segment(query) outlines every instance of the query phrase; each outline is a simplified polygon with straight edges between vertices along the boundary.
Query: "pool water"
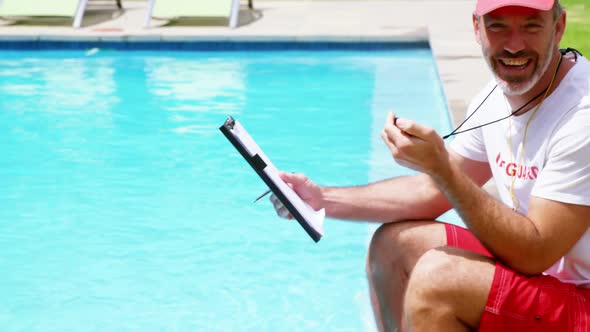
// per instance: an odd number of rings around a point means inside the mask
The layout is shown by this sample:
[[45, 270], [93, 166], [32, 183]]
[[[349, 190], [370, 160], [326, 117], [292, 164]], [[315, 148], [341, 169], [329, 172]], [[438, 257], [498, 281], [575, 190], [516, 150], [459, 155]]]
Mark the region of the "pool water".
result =
[[0, 51], [0, 193], [0, 326], [7, 331], [375, 331], [364, 270], [366, 250], [374, 224], [326, 220], [324, 238], [316, 245], [297, 223], [278, 219], [268, 201], [252, 202], [266, 187], [218, 130], [228, 114], [239, 120], [280, 169], [303, 172], [320, 184], [353, 185], [411, 172], [396, 165], [379, 136], [388, 109], [448, 133], [450, 124], [433, 58], [428, 48], [384, 51], [192, 52], [156, 51]]

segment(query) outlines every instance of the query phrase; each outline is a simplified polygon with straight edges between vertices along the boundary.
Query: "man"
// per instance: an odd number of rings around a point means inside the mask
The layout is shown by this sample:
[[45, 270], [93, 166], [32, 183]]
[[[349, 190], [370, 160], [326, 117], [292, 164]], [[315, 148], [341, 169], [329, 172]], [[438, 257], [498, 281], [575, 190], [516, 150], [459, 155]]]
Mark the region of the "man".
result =
[[[558, 48], [566, 23], [566, 16], [559, 3], [552, 0], [478, 0], [473, 19], [475, 35], [495, 79], [471, 104], [467, 120], [450, 146], [432, 129], [409, 120], [388, 115], [382, 137], [397, 163], [419, 171], [419, 175], [391, 179], [363, 186], [347, 188], [321, 187], [301, 174], [281, 174], [282, 178], [315, 209], [325, 208], [328, 216], [333, 218], [384, 222], [374, 235], [369, 250], [367, 268], [376, 319], [380, 330], [429, 331], [590, 331], [590, 117], [590, 62], [576, 52], [561, 53]], [[434, 220], [451, 207], [457, 210], [468, 230]], [[493, 177], [501, 200], [492, 197], [479, 187]], [[278, 214], [285, 218], [292, 218], [276, 197], [270, 197]]]

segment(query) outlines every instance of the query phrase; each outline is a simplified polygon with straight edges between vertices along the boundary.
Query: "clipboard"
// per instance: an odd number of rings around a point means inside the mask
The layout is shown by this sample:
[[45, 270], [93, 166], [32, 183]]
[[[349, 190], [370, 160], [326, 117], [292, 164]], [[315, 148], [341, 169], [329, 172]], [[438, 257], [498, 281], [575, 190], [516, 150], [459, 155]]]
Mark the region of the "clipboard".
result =
[[248, 133], [241, 123], [230, 116], [219, 129], [248, 163], [274, 194], [282, 203], [301, 226], [314, 241], [318, 242], [323, 235], [323, 222], [325, 218], [325, 209], [315, 211], [296, 194], [293, 189], [280, 178], [278, 169], [276, 168], [254, 140]]

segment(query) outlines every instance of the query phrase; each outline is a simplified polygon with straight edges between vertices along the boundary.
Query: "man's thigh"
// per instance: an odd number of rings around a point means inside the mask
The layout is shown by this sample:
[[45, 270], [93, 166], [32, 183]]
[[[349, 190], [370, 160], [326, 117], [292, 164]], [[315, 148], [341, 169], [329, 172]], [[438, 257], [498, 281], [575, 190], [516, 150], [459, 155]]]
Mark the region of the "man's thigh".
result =
[[494, 279], [480, 324], [480, 331], [484, 332], [491, 331], [529, 331], [564, 332], [571, 331], [575, 332], [590, 331], [590, 290], [578, 288], [572, 284], [564, 283], [553, 277], [545, 275], [540, 275], [531, 277], [522, 275], [511, 270], [501, 264], [497, 263]]
[[445, 227], [446, 235], [447, 246], [452, 247], [458, 248], [474, 252], [487, 257], [493, 258], [493, 256], [473, 234], [468, 230], [458, 226], [451, 224], [444, 223]]
[[[499, 263], [496, 263], [493, 280], [479, 328], [479, 332], [498, 331], [525, 331], [586, 332], [590, 331], [590, 289], [581, 289], [571, 284], [566, 284], [551, 276], [541, 275], [531, 277], [520, 274]], [[446, 224], [447, 245], [475, 252], [493, 258], [491, 254], [477, 239], [474, 235], [467, 230], [454, 225]]]

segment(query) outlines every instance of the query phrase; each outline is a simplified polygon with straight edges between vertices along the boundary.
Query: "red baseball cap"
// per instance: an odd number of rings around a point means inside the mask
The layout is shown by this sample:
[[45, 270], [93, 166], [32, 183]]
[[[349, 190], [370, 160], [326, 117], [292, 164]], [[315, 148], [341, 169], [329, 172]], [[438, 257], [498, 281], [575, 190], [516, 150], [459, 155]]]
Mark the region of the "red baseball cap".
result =
[[484, 15], [490, 12], [502, 7], [513, 6], [526, 7], [544, 11], [548, 11], [553, 7], [555, 0], [478, 0], [477, 3], [475, 13], [477, 15]]

